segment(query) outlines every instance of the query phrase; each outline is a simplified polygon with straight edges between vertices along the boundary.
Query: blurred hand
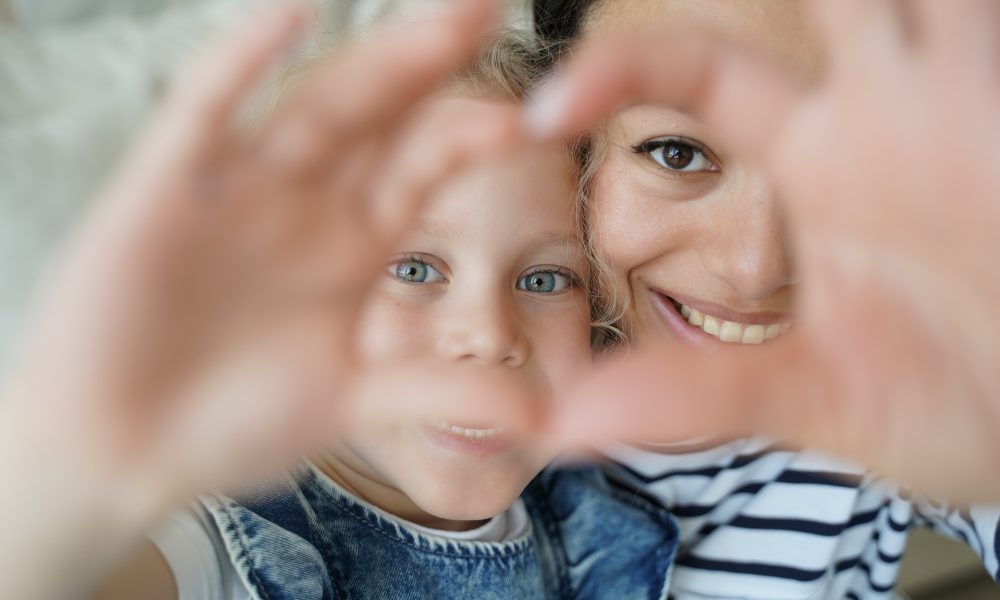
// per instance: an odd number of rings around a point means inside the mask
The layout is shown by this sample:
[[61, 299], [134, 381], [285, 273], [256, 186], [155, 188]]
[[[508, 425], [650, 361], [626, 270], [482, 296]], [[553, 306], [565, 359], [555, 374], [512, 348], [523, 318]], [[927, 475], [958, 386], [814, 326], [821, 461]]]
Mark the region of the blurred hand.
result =
[[175, 87], [163, 110], [92, 211], [53, 273], [0, 407], [0, 474], [5, 490], [0, 536], [20, 560], [4, 560], [3, 577], [18, 598], [54, 593], [59, 585], [73, 587], [107, 548], [137, 533], [161, 510], [189, 494], [238, 483], [275, 471], [318, 445], [337, 428], [378, 416], [342, 406], [344, 396], [386, 391], [406, 370], [369, 371], [352, 352], [354, 324], [369, 287], [383, 272], [391, 246], [436, 182], [471, 159], [502, 148], [518, 129], [517, 111], [453, 115], [429, 134], [420, 120], [419, 102], [476, 52], [497, 12], [490, 2], [463, 2], [437, 18], [384, 32], [341, 52], [309, 74], [263, 125], [249, 134], [235, 127], [235, 115], [265, 72], [299, 36], [305, 21], [302, 9], [283, 7], [259, 16], [227, 38]]
[[793, 332], [761, 347], [733, 347], [710, 355], [677, 348], [644, 348], [610, 364], [566, 396], [556, 423], [561, 436], [577, 443], [609, 438], [676, 440], [709, 432], [729, 434], [761, 432], [854, 458], [901, 482], [957, 500], [1000, 500], [1000, 288], [1000, 74], [1000, 5], [993, 0], [892, 2], [888, 0], [817, 0], [811, 3], [828, 51], [828, 74], [820, 86], [804, 89], [774, 65], [717, 36], [676, 31], [591, 40], [581, 46], [561, 75], [537, 96], [528, 118], [540, 137], [563, 135], [589, 126], [625, 101], [671, 104], [698, 114], [767, 170], [783, 200], [801, 290]]

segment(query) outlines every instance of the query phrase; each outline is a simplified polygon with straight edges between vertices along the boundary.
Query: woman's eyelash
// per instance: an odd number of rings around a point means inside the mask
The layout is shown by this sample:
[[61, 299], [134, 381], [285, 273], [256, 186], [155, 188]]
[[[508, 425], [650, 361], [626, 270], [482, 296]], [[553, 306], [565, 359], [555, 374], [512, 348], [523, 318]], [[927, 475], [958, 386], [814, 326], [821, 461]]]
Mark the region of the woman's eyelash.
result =
[[702, 144], [694, 140], [681, 137], [669, 136], [651, 139], [631, 147], [633, 153], [647, 157], [661, 167], [675, 173], [688, 173], [718, 171], [719, 167], [710, 150]]
[[707, 148], [699, 142], [693, 139], [677, 136], [666, 136], [664, 137], [653, 138], [631, 147], [632, 151], [638, 153], [649, 152], [664, 146], [673, 144], [689, 146], [697, 151], [707, 153]]

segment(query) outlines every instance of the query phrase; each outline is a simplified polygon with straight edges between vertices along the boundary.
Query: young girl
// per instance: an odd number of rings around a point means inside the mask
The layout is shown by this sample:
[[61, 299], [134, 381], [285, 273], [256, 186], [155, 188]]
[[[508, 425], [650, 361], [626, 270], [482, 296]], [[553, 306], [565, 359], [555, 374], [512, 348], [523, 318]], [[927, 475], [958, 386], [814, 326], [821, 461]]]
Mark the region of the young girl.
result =
[[[594, 470], [548, 471], [530, 483], [552, 457], [492, 423], [445, 420], [400, 418], [389, 426], [345, 433], [323, 454], [312, 458], [287, 482], [262, 486], [233, 498], [204, 498], [197, 508], [174, 515], [127, 569], [105, 587], [104, 597], [147, 596], [153, 589], [183, 598], [576, 598], [664, 598], [676, 533], [670, 516], [630, 493], [616, 491]], [[478, 368], [499, 369], [542, 397], [570, 384], [575, 374], [590, 362], [589, 266], [576, 228], [573, 160], [564, 146], [534, 148], [465, 173], [438, 192], [401, 243], [366, 305], [358, 327], [361, 358], [372, 362], [434, 357]], [[540, 57], [520, 36], [506, 33], [443, 94], [429, 101], [424, 118], [432, 124], [482, 103], [499, 103], [520, 98], [531, 82]], [[134, 584], [136, 572], [152, 573]]]
[[[667, 106], [637, 105], [616, 112], [607, 125], [593, 135], [589, 162], [584, 169], [590, 237], [626, 304], [625, 321], [631, 340], [699, 352], [723, 352], [724, 344], [769, 345], [764, 348], [747, 348], [745, 353], [770, 351], [771, 339], [781, 343], [795, 317], [796, 285], [780, 203], [760, 167], [732, 154], [732, 142], [687, 113]], [[660, 500], [680, 521], [681, 545], [670, 592], [676, 598], [887, 598], [892, 596], [910, 528], [924, 525], [966, 542], [981, 556], [991, 576], [1000, 579], [1000, 510], [982, 507], [962, 509], [915, 498], [857, 466], [816, 454], [791, 451], [769, 439], [702, 439], [668, 446], [614, 449], [616, 478]], [[551, 41], [566, 43], [581, 35], [620, 29], [631, 32], [649, 25], [718, 26], [780, 58], [810, 80], [818, 77], [820, 51], [805, 24], [804, 2], [690, 2], [666, 0], [534, 0], [538, 31]], [[664, 403], [682, 381], [665, 381], [662, 369], [650, 383], [662, 382]], [[841, 330], [850, 331], [860, 317], [843, 310]], [[870, 408], [859, 416], [868, 420], [880, 409]], [[823, 147], [836, 148], [833, 140], [822, 140]], [[794, 369], [797, 363], [790, 359], [782, 368]], [[853, 336], [851, 347], [866, 342]], [[807, 186], [806, 195], [823, 192]], [[878, 327], [890, 326], [883, 315]]]

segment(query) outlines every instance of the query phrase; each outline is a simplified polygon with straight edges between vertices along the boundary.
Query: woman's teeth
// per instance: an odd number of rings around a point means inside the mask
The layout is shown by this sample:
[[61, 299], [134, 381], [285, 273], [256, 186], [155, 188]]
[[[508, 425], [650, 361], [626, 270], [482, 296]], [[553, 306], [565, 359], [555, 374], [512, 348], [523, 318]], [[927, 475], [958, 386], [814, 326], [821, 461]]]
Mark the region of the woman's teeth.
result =
[[505, 429], [501, 426], [486, 428], [468, 428], [450, 424], [441, 420], [435, 427], [444, 432], [463, 436], [472, 439], [492, 438], [504, 433]]
[[680, 311], [682, 315], [690, 324], [700, 328], [706, 333], [719, 339], [724, 342], [750, 344], [758, 344], [776, 337], [786, 332], [790, 327], [791, 323], [770, 324], [772, 325], [749, 324], [727, 321], [710, 316], [686, 305], [680, 304]]

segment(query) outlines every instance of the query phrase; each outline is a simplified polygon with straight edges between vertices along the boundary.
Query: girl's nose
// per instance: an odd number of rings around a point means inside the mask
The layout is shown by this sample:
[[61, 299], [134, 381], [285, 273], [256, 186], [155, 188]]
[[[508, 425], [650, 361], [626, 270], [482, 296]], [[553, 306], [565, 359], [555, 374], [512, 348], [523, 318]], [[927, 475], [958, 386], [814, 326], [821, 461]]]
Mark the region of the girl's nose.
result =
[[491, 366], [519, 367], [527, 361], [530, 355], [530, 345], [522, 330], [515, 307], [495, 300], [491, 302], [473, 302], [452, 312], [440, 334], [438, 345], [439, 352], [447, 359]]
[[731, 208], [721, 211], [715, 225], [715, 235], [707, 237], [702, 255], [707, 268], [714, 274], [730, 284], [739, 297], [749, 300], [757, 300], [766, 298], [792, 282], [791, 263], [786, 242], [782, 216], [776, 199], [770, 187], [761, 180], [752, 180], [748, 181], [746, 192], [734, 198]]

